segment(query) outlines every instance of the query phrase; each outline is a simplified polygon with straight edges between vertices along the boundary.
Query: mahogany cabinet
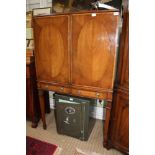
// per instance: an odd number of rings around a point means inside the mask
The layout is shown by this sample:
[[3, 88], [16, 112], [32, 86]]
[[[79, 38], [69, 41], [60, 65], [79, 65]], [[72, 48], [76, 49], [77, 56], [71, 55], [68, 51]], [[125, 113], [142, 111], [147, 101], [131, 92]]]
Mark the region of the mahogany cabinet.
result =
[[[120, 41], [120, 49], [118, 61], [118, 68], [116, 82], [114, 92], [113, 102], [110, 125], [109, 132], [110, 137], [109, 138], [109, 144], [113, 147], [114, 147], [123, 152], [126, 154], [129, 154], [129, 13], [126, 4], [124, 4], [125, 6], [123, 14], [123, 24], [121, 36]], [[128, 1], [123, 1], [126, 2]]]
[[56, 14], [49, 15], [43, 16], [37, 16], [33, 18], [35, 46], [36, 74], [37, 72], [37, 86], [39, 90], [41, 113], [43, 124], [43, 128], [46, 129], [45, 112], [43, 98], [43, 91], [47, 90], [51, 90], [59, 93], [70, 94], [77, 96], [93, 98], [99, 99], [103, 99], [107, 100], [107, 106], [106, 119], [104, 123], [104, 145], [107, 145], [108, 136], [108, 132], [112, 98], [116, 64], [118, 30], [119, 12], [106, 10], [101, 11], [91, 10], [93, 11]]
[[[99, 94], [98, 96], [109, 96], [103, 91], [107, 90], [112, 91], [115, 74], [116, 54], [117, 33], [118, 17], [118, 12], [107, 11], [100, 13], [101, 12], [94, 13], [95, 17], [92, 12], [84, 13], [67, 14], [59, 15], [43, 16], [39, 16], [34, 18], [34, 26], [35, 48], [35, 53], [36, 67], [38, 86], [43, 89], [53, 89], [62, 93], [74, 93], [78, 96], [79, 92], [84, 96], [88, 93], [82, 92], [82, 90], [87, 90], [95, 92]], [[96, 96], [88, 94], [88, 96], [95, 98]], [[80, 90], [77, 91], [73, 90], [69, 88], [74, 88]], [[103, 92], [104, 93], [100, 95], [99, 92]]]

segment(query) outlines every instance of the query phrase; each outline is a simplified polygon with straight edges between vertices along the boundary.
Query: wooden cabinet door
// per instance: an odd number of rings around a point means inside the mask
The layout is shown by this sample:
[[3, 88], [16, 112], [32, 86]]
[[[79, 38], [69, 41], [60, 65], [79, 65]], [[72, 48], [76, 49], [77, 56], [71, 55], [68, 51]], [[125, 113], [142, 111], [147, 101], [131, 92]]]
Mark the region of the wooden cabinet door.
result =
[[35, 17], [34, 20], [34, 29], [35, 49], [36, 68], [37, 76], [37, 80], [40, 81], [45, 81], [51, 83], [64, 83], [68, 84], [70, 81], [70, 66], [69, 45], [69, 16], [67, 15], [61, 15], [59, 16], [53, 16]]
[[90, 86], [93, 87], [99, 87], [103, 89], [111, 89], [113, 86], [114, 75], [115, 71], [116, 51], [117, 33], [118, 17], [117, 13], [107, 12], [104, 13], [97, 13], [73, 14], [72, 17], [72, 72], [71, 70], [72, 74], [71, 80], [73, 85], [80, 85], [88, 87]]
[[114, 98], [113, 109], [115, 109], [111, 112], [113, 112], [113, 118], [111, 126], [112, 131], [111, 134], [112, 143], [115, 147], [124, 152], [127, 153], [129, 152], [129, 104], [128, 93], [123, 92], [121, 91], [117, 91], [116, 93], [115, 91]]

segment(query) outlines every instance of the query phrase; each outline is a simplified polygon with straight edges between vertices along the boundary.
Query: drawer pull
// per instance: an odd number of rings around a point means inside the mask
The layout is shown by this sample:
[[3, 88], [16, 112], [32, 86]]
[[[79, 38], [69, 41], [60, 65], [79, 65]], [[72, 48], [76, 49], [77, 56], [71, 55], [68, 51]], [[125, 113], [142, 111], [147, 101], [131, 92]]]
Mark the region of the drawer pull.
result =
[[45, 88], [48, 88], [48, 85], [45, 85]]
[[77, 94], [80, 95], [81, 93], [80, 89], [79, 91], [78, 89]]
[[96, 93], [96, 96], [99, 97], [100, 95], [100, 93]]
[[65, 89], [62, 87], [60, 87], [60, 90], [63, 91]]

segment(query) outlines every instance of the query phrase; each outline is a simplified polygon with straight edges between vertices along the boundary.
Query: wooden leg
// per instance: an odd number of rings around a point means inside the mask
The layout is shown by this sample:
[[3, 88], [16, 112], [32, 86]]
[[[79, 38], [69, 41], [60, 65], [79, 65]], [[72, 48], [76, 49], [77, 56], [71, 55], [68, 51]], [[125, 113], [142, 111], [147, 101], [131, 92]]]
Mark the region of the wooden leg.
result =
[[49, 95], [49, 91], [45, 91], [44, 93], [45, 107], [45, 111], [46, 113], [50, 113], [50, 108]]
[[110, 149], [110, 147], [108, 141], [109, 136], [108, 138], [109, 130], [109, 124], [110, 120], [111, 108], [111, 102], [109, 101], [107, 101], [106, 108], [106, 116], [104, 124], [103, 133], [103, 143], [104, 147], [107, 147], [105, 148]]
[[38, 121], [40, 120], [37, 120], [36, 115], [35, 106], [34, 95], [33, 80], [34, 79], [28, 78], [26, 80], [26, 85], [27, 89], [26, 87], [27, 91], [26, 89], [28, 104], [25, 106], [28, 106], [29, 112], [29, 116], [32, 123], [31, 126], [32, 128], [36, 128], [38, 124]]
[[46, 129], [47, 125], [46, 127], [45, 113], [45, 108], [44, 95], [44, 91], [43, 90], [39, 90], [39, 99], [41, 112], [41, 116], [43, 124], [43, 129]]

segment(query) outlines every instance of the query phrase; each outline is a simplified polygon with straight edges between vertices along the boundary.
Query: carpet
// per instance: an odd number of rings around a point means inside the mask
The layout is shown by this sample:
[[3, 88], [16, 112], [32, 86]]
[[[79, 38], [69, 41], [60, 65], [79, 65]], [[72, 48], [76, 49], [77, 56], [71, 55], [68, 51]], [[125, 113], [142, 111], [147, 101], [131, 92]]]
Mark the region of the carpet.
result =
[[55, 155], [56, 149], [57, 151], [57, 146], [53, 144], [50, 144], [46, 142], [44, 142], [40, 140], [27, 136], [26, 137], [26, 155]]
[[74, 155], [102, 155], [97, 153], [96, 152], [84, 151], [78, 148], [76, 148]]

